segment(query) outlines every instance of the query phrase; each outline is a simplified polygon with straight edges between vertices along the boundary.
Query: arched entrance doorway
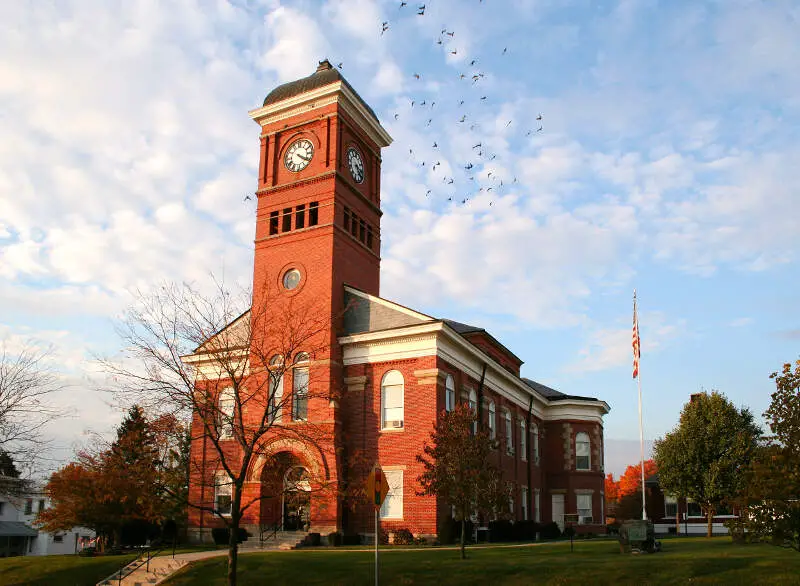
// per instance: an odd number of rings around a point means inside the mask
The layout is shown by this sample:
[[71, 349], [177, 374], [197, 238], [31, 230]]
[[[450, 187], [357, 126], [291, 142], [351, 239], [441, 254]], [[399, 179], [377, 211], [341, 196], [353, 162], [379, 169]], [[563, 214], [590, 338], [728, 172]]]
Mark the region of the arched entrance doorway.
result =
[[303, 530], [309, 525], [311, 504], [311, 485], [309, 472], [304, 463], [291, 453], [281, 452], [270, 456], [264, 464], [261, 475], [261, 508], [260, 523], [262, 530], [275, 530], [292, 531]]
[[288, 469], [284, 475], [282, 528], [286, 531], [292, 531], [305, 530], [308, 526], [311, 500], [310, 485], [308, 471], [302, 466], [297, 465]]

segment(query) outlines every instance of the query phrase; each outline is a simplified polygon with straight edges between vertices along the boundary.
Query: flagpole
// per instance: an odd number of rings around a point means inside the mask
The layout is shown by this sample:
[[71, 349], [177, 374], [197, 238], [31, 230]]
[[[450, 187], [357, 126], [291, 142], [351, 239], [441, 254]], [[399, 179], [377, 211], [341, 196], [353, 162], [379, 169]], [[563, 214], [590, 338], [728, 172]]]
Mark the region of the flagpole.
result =
[[639, 424], [640, 446], [640, 462], [642, 486], [642, 519], [647, 520], [646, 509], [645, 471], [644, 460], [643, 420], [642, 411], [642, 397], [640, 373], [640, 341], [638, 327], [638, 314], [636, 290], [634, 288], [634, 334], [636, 341], [635, 353], [637, 385], [638, 389], [638, 408]]

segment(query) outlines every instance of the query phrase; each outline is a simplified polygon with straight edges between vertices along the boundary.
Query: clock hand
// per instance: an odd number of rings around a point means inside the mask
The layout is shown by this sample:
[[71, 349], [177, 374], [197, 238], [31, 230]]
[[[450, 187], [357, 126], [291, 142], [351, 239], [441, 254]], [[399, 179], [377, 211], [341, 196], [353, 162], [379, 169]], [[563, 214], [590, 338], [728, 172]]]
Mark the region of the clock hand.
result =
[[296, 153], [296, 156], [301, 159], [307, 161], [307, 162], [311, 160], [311, 157], [305, 157], [301, 155], [298, 153]]

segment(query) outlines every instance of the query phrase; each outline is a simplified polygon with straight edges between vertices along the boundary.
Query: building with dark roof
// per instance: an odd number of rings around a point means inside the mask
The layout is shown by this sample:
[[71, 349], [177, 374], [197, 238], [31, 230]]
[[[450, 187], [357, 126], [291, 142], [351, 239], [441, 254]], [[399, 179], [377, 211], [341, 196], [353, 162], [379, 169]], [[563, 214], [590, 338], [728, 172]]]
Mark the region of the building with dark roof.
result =
[[[493, 457], [512, 490], [508, 508], [513, 519], [564, 524], [564, 514], [578, 514], [578, 531], [598, 533], [604, 526], [603, 418], [610, 407], [594, 397], [563, 393], [519, 374], [524, 361], [483, 328], [425, 314], [379, 296], [381, 237], [380, 176], [381, 150], [392, 142], [374, 113], [337, 70], [324, 60], [311, 76], [277, 87], [251, 115], [261, 128], [255, 239], [253, 308], [259, 308], [259, 319], [279, 316], [279, 308], [312, 306], [314, 318], [326, 318], [328, 325], [291, 353], [263, 357], [271, 365], [293, 364], [279, 376], [274, 429], [261, 445], [244, 488], [243, 502], [259, 503], [248, 508], [242, 520], [254, 536], [264, 527], [311, 530], [323, 534], [334, 531], [374, 537], [373, 508], [355, 496], [374, 463], [382, 468], [391, 488], [380, 514], [384, 530], [408, 529], [416, 535], [435, 536], [452, 511], [449, 504], [432, 496], [419, 496], [420, 455], [438, 416], [461, 402], [471, 407], [496, 441]], [[237, 449], [221, 424], [205, 426], [195, 417], [190, 497], [205, 508], [190, 509], [190, 530], [197, 540], [209, 540], [210, 530], [229, 512], [231, 493], [214, 451]], [[230, 380], [207, 366], [217, 346], [208, 343], [185, 360], [197, 367], [224, 420], [233, 418]], [[246, 361], [281, 345], [266, 335], [241, 356]], [[231, 323], [229, 335], [257, 319], [247, 314]], [[283, 479], [282, 490], [274, 494], [276, 476]], [[254, 368], [251, 377], [268, 376]], [[242, 418], [262, 416], [242, 411]]]

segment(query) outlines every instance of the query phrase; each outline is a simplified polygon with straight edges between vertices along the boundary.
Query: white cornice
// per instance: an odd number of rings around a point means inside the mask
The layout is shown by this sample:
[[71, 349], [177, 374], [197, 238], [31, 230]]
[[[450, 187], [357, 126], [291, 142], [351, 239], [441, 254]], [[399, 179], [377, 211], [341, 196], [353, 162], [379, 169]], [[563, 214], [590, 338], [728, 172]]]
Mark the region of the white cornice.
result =
[[526, 411], [533, 395], [533, 415], [541, 420], [552, 420], [569, 419], [602, 423], [602, 416], [609, 411], [609, 406], [604, 401], [573, 399], [565, 399], [558, 401], [550, 401], [532, 389], [519, 378], [507, 370], [444, 323], [438, 321], [423, 324], [375, 332], [369, 332], [341, 337], [339, 341], [343, 348], [343, 361], [344, 365], [371, 363], [436, 355], [477, 380], [481, 377], [483, 364], [487, 364], [485, 383], [488, 388], [511, 401]]
[[388, 146], [392, 143], [392, 138], [375, 117], [349, 87], [340, 80], [332, 83], [250, 111], [249, 116], [262, 126], [285, 119], [289, 117], [334, 103], [338, 103], [342, 109], [361, 127], [380, 148]]

